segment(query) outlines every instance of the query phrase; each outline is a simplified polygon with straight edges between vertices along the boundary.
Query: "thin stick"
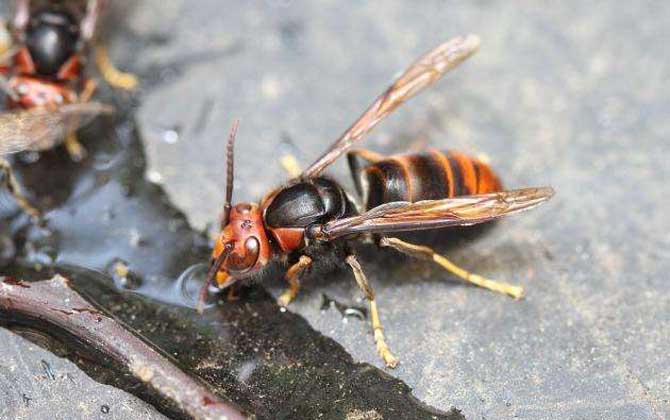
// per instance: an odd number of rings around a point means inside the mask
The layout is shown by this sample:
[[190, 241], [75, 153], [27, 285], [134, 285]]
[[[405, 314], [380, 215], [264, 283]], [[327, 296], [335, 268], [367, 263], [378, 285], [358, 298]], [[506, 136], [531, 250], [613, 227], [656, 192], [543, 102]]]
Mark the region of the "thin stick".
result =
[[50, 280], [31, 283], [22, 282], [6, 277], [0, 277], [0, 315], [10, 318], [18, 316], [41, 320], [65, 331], [129, 369], [133, 375], [173, 402], [191, 417], [199, 419], [218, 419], [241, 420], [247, 418], [237, 409], [207, 389], [205, 385], [186, 374], [158, 352], [127, 330], [119, 323], [98, 310], [85, 300], [71, 288], [67, 279], [58, 275]]

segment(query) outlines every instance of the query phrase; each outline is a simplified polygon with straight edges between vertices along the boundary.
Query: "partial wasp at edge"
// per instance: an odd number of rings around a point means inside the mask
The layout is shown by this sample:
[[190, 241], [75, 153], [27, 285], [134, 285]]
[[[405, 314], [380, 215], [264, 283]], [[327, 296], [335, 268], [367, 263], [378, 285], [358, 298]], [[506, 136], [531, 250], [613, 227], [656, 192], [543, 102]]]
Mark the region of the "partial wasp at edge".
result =
[[[385, 156], [363, 149], [352, 149], [353, 145], [403, 102], [434, 83], [448, 71], [472, 55], [479, 47], [479, 38], [472, 35], [450, 40], [418, 59], [349, 127], [319, 159], [302, 172], [294, 167], [295, 177], [285, 185], [270, 192], [258, 203], [240, 203], [232, 206], [233, 178], [233, 147], [238, 125], [234, 124], [228, 141], [226, 199], [221, 224], [222, 230], [215, 243], [208, 275], [199, 297], [198, 308], [201, 313], [210, 283], [222, 289], [228, 288], [240, 281], [258, 277], [271, 259], [278, 259], [289, 266], [285, 276], [289, 287], [277, 300], [285, 308], [296, 296], [300, 287], [300, 278], [315, 265], [334, 258], [345, 262], [368, 301], [374, 338], [379, 355], [388, 367], [395, 367], [398, 362], [386, 342], [374, 292], [354, 251], [354, 241], [367, 240], [414, 257], [431, 260], [468, 283], [519, 298], [524, 294], [521, 287], [487, 279], [464, 270], [426, 246], [413, 244], [387, 235], [394, 232], [413, 231], [479, 224], [530, 209], [551, 198], [554, 190], [549, 187], [504, 190], [499, 179], [485, 163], [458, 153], [430, 150], [425, 153]], [[324, 170], [346, 152], [361, 206], [335, 180], [321, 175]]]
[[107, 2], [103, 0], [68, 0], [60, 2], [28, 0], [15, 0], [14, 17], [8, 26], [0, 28], [0, 89], [6, 98], [6, 111], [0, 114], [0, 182], [5, 184], [21, 209], [33, 217], [39, 217], [40, 211], [27, 200], [12, 173], [11, 168], [4, 155], [24, 151], [43, 151], [63, 143], [74, 160], [81, 160], [85, 155], [85, 150], [77, 140], [76, 131], [96, 116], [113, 112], [111, 106], [91, 101], [97, 85], [94, 79], [87, 76], [89, 52], [95, 48], [95, 58], [103, 78], [115, 88], [134, 89], [136, 82], [132, 75], [119, 72], [110, 63], [105, 48], [98, 44], [93, 46], [98, 22]]

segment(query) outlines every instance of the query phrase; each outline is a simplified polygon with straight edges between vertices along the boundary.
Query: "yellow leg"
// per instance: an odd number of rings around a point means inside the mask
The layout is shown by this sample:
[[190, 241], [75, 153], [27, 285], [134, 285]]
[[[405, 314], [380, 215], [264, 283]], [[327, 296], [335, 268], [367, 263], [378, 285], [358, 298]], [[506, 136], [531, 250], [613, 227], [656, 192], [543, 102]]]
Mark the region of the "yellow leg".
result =
[[381, 357], [388, 368], [395, 368], [398, 363], [398, 359], [392, 353], [387, 345], [379, 315], [374, 292], [369, 283], [358, 261], [354, 255], [349, 255], [346, 259], [347, 264], [351, 267], [358, 285], [365, 294], [369, 302], [370, 312], [374, 338], [378, 353]]
[[19, 207], [27, 214], [35, 219], [40, 219], [41, 213], [38, 209], [31, 205], [27, 199], [23, 194], [21, 188], [13, 174], [11, 167], [7, 161], [0, 157], [0, 171], [3, 175], [3, 182], [6, 186], [9, 192], [15, 200]]
[[380, 245], [384, 247], [391, 247], [401, 252], [416, 258], [428, 259], [433, 261], [448, 271], [454, 274], [466, 282], [500, 293], [506, 294], [516, 299], [522, 298], [524, 294], [524, 287], [511, 285], [503, 282], [494, 281], [472, 273], [459, 267], [444, 257], [428, 247], [408, 243], [397, 238], [385, 238], [381, 238]]
[[[79, 141], [75, 130], [70, 130], [64, 141], [64, 145], [68, 153], [73, 161], [78, 162], [82, 161], [87, 155], [86, 149], [83, 146]], [[90, 101], [97, 87], [97, 83], [91, 79], [87, 79], [83, 89], [78, 98], [79, 102], [84, 103]], [[73, 122], [72, 126], [76, 126], [77, 124]]]
[[10, 50], [12, 46], [12, 41], [11, 34], [4, 20], [0, 19], [0, 57], [3, 57], [0, 60], [0, 64], [3, 64], [8, 57], [3, 56]]
[[306, 255], [302, 255], [297, 263], [291, 266], [286, 273], [285, 278], [289, 284], [289, 288], [283, 292], [277, 300], [278, 304], [283, 307], [287, 307], [296, 297], [300, 289], [299, 276], [305, 269], [311, 265], [312, 259]]
[[87, 79], [85, 83], [84, 88], [80, 94], [79, 97], [79, 101], [83, 103], [88, 102], [90, 101], [94, 93], [97, 88], [97, 83], [92, 79]]
[[107, 48], [101, 45], [97, 45], [95, 48], [95, 58], [96, 64], [102, 76], [109, 85], [115, 88], [126, 90], [128, 91], [136, 89], [139, 83], [137, 77], [133, 74], [120, 71], [111, 63]]
[[288, 173], [291, 178], [296, 178], [300, 176], [302, 172], [297, 160], [294, 156], [290, 154], [286, 154], [280, 158], [280, 162], [285, 171]]
[[83, 146], [79, 141], [76, 132], [70, 132], [66, 137], [64, 144], [67, 151], [73, 161], [78, 162], [82, 161], [86, 157], [87, 153], [85, 148]]

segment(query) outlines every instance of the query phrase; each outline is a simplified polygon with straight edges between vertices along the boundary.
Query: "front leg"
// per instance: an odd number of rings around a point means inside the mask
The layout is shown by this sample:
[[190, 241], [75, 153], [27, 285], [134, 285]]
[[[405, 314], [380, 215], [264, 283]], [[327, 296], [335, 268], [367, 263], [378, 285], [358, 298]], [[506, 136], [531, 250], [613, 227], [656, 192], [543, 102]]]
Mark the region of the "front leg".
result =
[[282, 307], [286, 307], [294, 300], [298, 293], [300, 288], [299, 277], [312, 263], [312, 259], [306, 255], [302, 255], [297, 263], [293, 264], [288, 270], [285, 275], [285, 279], [289, 284], [289, 288], [283, 292], [277, 300], [277, 303]]

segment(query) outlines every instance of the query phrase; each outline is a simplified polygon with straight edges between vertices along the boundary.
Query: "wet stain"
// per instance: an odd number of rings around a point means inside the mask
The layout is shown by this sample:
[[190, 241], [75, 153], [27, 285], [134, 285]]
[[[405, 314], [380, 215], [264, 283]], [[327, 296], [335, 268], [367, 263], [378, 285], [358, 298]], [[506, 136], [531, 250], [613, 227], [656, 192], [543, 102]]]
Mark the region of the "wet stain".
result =
[[345, 304], [331, 297], [326, 294], [322, 294], [321, 310], [324, 311], [334, 308], [339, 312], [343, 319], [354, 318], [361, 320], [365, 320], [367, 317], [367, 308], [362, 306]]
[[[457, 411], [443, 412], [427, 406], [413, 397], [408, 386], [385, 372], [367, 364], [355, 362], [342, 346], [311, 328], [307, 321], [295, 314], [281, 311], [270, 294], [258, 285], [242, 288], [240, 300], [213, 305], [200, 317], [193, 309], [197, 291], [205, 274], [210, 252], [209, 240], [205, 235], [190, 228], [183, 214], [169, 202], [161, 187], [144, 179], [145, 161], [142, 146], [129, 116], [117, 115], [115, 119], [101, 120], [81, 134], [90, 153], [85, 162], [74, 164], [59, 150], [45, 153], [34, 163], [15, 163], [25, 187], [46, 211], [46, 226], [34, 226], [22, 214], [5, 220], [0, 231], [11, 238], [17, 254], [2, 270], [18, 278], [32, 280], [48, 278], [51, 272], [58, 272], [70, 278], [74, 287], [100, 309], [118, 319], [190, 373], [202, 379], [214, 392], [256, 414], [258, 419], [281, 419], [308, 418], [341, 419], [353, 412], [376, 413], [385, 418], [440, 419], [463, 419]], [[115, 372], [109, 361], [89, 353], [81, 343], [40, 323], [6, 317], [3, 323], [26, 325], [53, 336], [69, 350], [67, 356], [99, 381], [122, 388], [152, 403], [169, 416], [180, 414], [160, 400], [130, 375]], [[332, 301], [327, 306], [333, 305], [345, 316], [365, 316], [365, 309], [351, 307]]]

